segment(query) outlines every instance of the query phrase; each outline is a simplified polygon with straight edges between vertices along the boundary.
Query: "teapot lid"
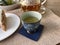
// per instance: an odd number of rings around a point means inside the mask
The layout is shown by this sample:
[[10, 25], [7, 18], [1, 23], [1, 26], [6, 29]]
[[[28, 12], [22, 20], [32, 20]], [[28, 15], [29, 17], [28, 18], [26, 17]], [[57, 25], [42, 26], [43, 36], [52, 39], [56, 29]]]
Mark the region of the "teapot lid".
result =
[[29, 5], [33, 5], [40, 4], [40, 0], [21, 0], [20, 3], [20, 4], [28, 6]]

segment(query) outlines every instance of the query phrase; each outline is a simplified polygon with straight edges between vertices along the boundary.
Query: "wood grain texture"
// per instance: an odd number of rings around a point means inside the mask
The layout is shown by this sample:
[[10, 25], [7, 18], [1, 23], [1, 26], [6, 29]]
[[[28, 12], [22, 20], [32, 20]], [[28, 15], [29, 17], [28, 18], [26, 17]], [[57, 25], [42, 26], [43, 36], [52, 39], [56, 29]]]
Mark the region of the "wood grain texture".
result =
[[50, 8], [53, 12], [59, 16], [60, 16], [60, 0], [47, 0], [47, 4], [46, 2], [47, 6], [46, 7]]
[[[23, 36], [17, 32], [13, 35], [6, 39], [0, 42], [0, 45], [55, 45], [60, 42], [60, 17], [59, 17], [50, 10], [48, 8], [45, 15], [44, 13], [42, 20], [41, 19], [41, 24], [45, 25], [44, 26], [44, 29], [42, 34], [40, 38], [37, 42], [29, 39]], [[20, 16], [20, 14], [22, 14], [21, 10], [19, 9], [13, 11], [9, 11], [10, 13], [14, 13]]]

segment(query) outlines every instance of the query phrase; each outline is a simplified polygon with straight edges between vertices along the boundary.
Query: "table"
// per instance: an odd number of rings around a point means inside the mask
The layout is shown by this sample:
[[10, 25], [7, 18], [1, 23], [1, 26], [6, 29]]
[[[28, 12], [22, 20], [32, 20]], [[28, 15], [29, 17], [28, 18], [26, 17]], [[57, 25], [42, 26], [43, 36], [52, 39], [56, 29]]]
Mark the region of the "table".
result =
[[[12, 35], [8, 38], [0, 42], [0, 45], [55, 45], [60, 42], [60, 17], [59, 17], [50, 10], [48, 8], [45, 14], [44, 13], [42, 20], [41, 19], [41, 24], [45, 25], [44, 26], [44, 29], [42, 34], [39, 40], [38, 41], [34, 41], [27, 38], [17, 32]], [[17, 14], [19, 17], [22, 13], [21, 9], [16, 9], [18, 10], [8, 11], [11, 13]]]
[[47, 4], [46, 2], [47, 5], [45, 6], [49, 8], [52, 9], [53, 12], [59, 16], [60, 16], [60, 0], [47, 0]]

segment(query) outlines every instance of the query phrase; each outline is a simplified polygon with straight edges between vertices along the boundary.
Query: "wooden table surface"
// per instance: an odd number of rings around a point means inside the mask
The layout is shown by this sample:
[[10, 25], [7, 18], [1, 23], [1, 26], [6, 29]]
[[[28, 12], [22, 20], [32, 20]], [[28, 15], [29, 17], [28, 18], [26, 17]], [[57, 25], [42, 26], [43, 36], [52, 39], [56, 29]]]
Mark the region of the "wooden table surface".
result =
[[46, 7], [50, 8], [53, 12], [59, 16], [60, 16], [60, 0], [47, 0], [47, 4], [46, 2], [47, 6]]
[[[45, 15], [44, 13], [43, 17], [41, 21], [41, 25], [42, 23], [44, 25], [44, 29], [42, 34], [39, 40], [38, 41], [34, 41], [27, 38], [17, 32], [12, 35], [8, 38], [0, 42], [0, 45], [55, 45], [60, 42], [60, 17], [59, 17], [51, 11], [52, 10], [47, 9]], [[16, 14], [19, 16], [22, 14], [22, 11], [19, 9], [11, 11], [8, 12]]]

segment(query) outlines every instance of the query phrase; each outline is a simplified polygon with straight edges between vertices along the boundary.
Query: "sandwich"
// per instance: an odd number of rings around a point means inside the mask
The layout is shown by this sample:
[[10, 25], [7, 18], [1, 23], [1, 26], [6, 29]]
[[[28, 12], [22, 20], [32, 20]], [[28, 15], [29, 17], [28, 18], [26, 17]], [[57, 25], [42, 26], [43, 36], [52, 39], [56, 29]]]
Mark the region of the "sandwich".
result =
[[6, 31], [6, 16], [4, 10], [0, 9], [0, 28], [5, 31]]

